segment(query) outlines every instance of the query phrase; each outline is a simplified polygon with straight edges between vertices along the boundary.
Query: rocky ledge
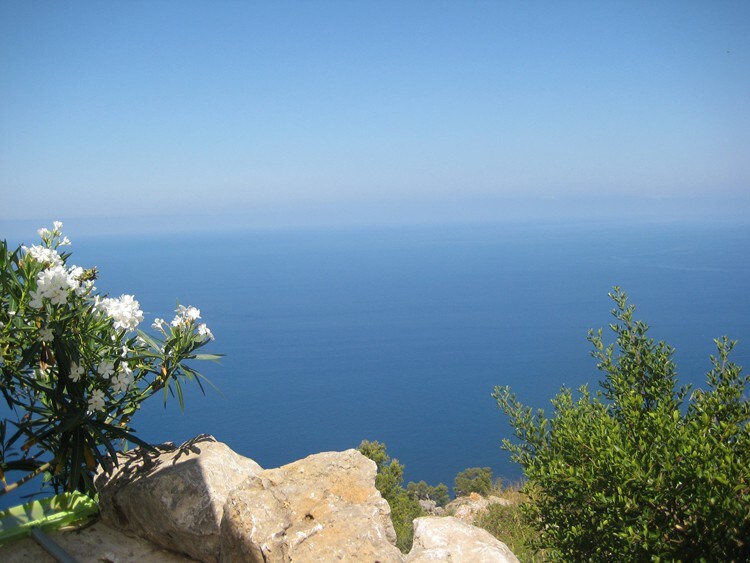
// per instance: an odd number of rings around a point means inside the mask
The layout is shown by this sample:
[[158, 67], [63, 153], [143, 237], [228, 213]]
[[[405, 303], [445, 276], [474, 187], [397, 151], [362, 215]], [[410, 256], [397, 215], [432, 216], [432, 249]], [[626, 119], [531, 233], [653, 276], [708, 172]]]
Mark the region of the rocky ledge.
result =
[[390, 508], [375, 487], [376, 464], [355, 450], [319, 453], [276, 469], [263, 469], [255, 462], [236, 453], [210, 436], [200, 436], [178, 447], [170, 444], [159, 446], [156, 452], [133, 451], [121, 456], [117, 467], [97, 475], [102, 520], [109, 525], [168, 549], [205, 562], [254, 562], [263, 563], [336, 561], [381, 562], [465, 561], [470, 562], [516, 562], [516, 558], [507, 546], [485, 531], [452, 517], [426, 517], [415, 520], [414, 546], [407, 556], [394, 547], [396, 537], [390, 518]]

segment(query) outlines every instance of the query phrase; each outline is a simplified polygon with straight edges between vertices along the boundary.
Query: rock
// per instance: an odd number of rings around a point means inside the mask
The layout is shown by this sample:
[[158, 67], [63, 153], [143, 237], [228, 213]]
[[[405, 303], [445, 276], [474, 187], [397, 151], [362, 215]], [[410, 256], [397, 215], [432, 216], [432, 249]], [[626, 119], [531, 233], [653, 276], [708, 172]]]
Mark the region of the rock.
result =
[[[80, 563], [132, 563], [137, 562], [160, 563], [186, 563], [195, 561], [185, 556], [171, 552], [141, 538], [127, 536], [120, 531], [93, 519], [75, 529], [45, 530], [46, 535], [74, 560]], [[0, 560], [4, 563], [54, 563], [59, 560], [48, 554], [32, 537], [25, 537], [0, 546]]]
[[[200, 436], [178, 447], [163, 445], [154, 453], [137, 451], [119, 456], [120, 466], [96, 476], [102, 520], [113, 528], [142, 537], [160, 546], [208, 563], [254, 562], [275, 563], [326, 561], [357, 561], [389, 563], [404, 563], [404, 557], [395, 546], [396, 536], [390, 517], [390, 508], [375, 487], [376, 464], [355, 450], [316, 454], [276, 469], [264, 470], [252, 460], [240, 456], [210, 436]], [[415, 520], [414, 546], [406, 561], [415, 562], [436, 561], [517, 561], [510, 550], [487, 532], [454, 518], [425, 517]], [[497, 497], [486, 499], [477, 496], [453, 501], [454, 508], [472, 514], [494, 502], [508, 502]], [[426, 509], [438, 511], [433, 502]]]
[[282, 467], [263, 471], [247, 479], [230, 494], [225, 505], [221, 529], [221, 562], [238, 562], [249, 561], [269, 563], [296, 561], [358, 561], [403, 562], [403, 556], [395, 546], [395, 532], [390, 519], [390, 508], [375, 487], [376, 464], [352, 448], [344, 452], [331, 452], [316, 454]]
[[509, 505], [514, 504], [510, 501], [496, 496], [492, 496], [485, 498], [475, 492], [468, 496], [457, 498], [446, 506], [446, 512], [467, 523], [472, 524], [477, 516], [481, 513], [487, 510], [490, 505], [495, 504]]
[[426, 499], [428, 500], [418, 500], [419, 504], [423, 511], [432, 514], [437, 507], [436, 502], [432, 500]]
[[466, 523], [454, 517], [422, 517], [414, 520], [414, 540], [412, 549], [404, 561], [408, 563], [433, 563], [437, 561], [445, 561], [475, 563], [518, 563], [518, 560], [509, 548], [486, 531]]
[[426, 514], [431, 515], [438, 516], [442, 516], [445, 512], [443, 508], [438, 506], [435, 501], [428, 499], [424, 500], [419, 500], [419, 504], [422, 509]]
[[96, 478], [102, 520], [113, 527], [135, 534], [164, 547], [210, 563], [218, 561], [220, 550], [220, 525], [226, 498], [237, 485], [263, 470], [257, 463], [234, 452], [226, 445], [205, 434], [189, 441], [177, 448], [172, 445], [160, 446], [158, 455], [137, 450], [119, 456], [119, 466], [110, 474], [100, 472]]

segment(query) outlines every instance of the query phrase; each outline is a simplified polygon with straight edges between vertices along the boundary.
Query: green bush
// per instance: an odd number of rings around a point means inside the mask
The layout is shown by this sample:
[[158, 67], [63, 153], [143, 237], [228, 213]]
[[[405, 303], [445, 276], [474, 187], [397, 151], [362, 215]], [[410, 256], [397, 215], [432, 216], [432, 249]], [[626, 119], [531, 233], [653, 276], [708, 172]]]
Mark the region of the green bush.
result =
[[493, 478], [491, 468], [487, 467], [481, 468], [475, 467], [473, 468], [468, 468], [457, 475], [454, 481], [454, 492], [456, 496], [466, 496], [474, 492], [485, 496], [490, 493], [493, 487]]
[[98, 275], [96, 268], [86, 269], [68, 265], [70, 240], [61, 231], [63, 224], [55, 221], [53, 229], [40, 229], [41, 244], [11, 250], [5, 241], [0, 241], [0, 391], [7, 405], [0, 421], [0, 478], [5, 485], [6, 475], [20, 473], [24, 476], [0, 489], [0, 496], [40, 475], [56, 492], [79, 490], [94, 495], [93, 476], [98, 467], [117, 464], [117, 451], [129, 443], [151, 448], [136, 435], [132, 424], [143, 401], [155, 395], [175, 395], [183, 407], [183, 384], [195, 380], [202, 388], [201, 375], [189, 364], [194, 360], [216, 360], [218, 355], [197, 353], [214, 338], [207, 326], [199, 321], [201, 312], [194, 307], [178, 306], [172, 323], [156, 318], [149, 334], [137, 328], [145, 317], [133, 295], [112, 298], [98, 294], [93, 284]]
[[410, 498], [418, 500], [431, 500], [435, 502], [438, 507], [443, 507], [450, 502], [450, 497], [447, 486], [443, 483], [440, 483], [436, 486], [430, 486], [424, 481], [420, 481], [417, 483], [413, 482], [409, 482], [406, 489]]
[[518, 504], [507, 505], [499, 504], [490, 504], [485, 512], [479, 514], [474, 524], [486, 530], [508, 546], [520, 561], [543, 561], [542, 556], [534, 552], [530, 546], [536, 535], [536, 531], [526, 520]]
[[404, 466], [395, 459], [391, 459], [386, 450], [386, 445], [377, 441], [365, 441], [360, 442], [358, 450], [364, 455], [375, 462], [377, 466], [375, 485], [383, 497], [389, 504], [391, 511], [391, 517], [397, 537], [396, 546], [404, 553], [408, 552], [411, 548], [413, 540], [413, 520], [423, 514], [417, 499], [411, 497], [402, 486]]
[[724, 338], [716, 341], [718, 352], [707, 375], [707, 389], [678, 388], [672, 347], [647, 337], [647, 325], [633, 320], [634, 307], [628, 305], [626, 295], [617, 288], [610, 295], [616, 304], [612, 329], [616, 336], [615, 342], [605, 346], [601, 331], [589, 333], [594, 355], [606, 377], [593, 395], [584, 385], [577, 400], [569, 389], [564, 389], [553, 399], [554, 417], [521, 405], [507, 387], [496, 387], [493, 396], [510, 420], [519, 443], [503, 440], [503, 446], [523, 468], [528, 480], [525, 490], [531, 500], [524, 505], [526, 514], [538, 531], [535, 547], [547, 548], [549, 558], [567, 560], [668, 560], [745, 561], [750, 559], [750, 405], [745, 393], [749, 379], [728, 357], [735, 343]]
[[413, 542], [413, 520], [424, 515], [419, 503], [415, 500], [409, 497], [405, 490], [401, 489], [395, 497], [387, 499], [391, 508], [391, 514], [397, 538], [396, 545], [403, 553], [407, 553], [411, 550]]

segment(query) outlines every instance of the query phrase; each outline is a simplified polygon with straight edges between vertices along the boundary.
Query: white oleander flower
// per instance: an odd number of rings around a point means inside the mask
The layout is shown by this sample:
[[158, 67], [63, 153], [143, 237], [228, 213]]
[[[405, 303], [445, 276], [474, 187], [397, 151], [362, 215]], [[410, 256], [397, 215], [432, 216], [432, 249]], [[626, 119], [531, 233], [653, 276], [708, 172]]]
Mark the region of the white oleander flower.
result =
[[55, 265], [40, 272], [37, 277], [37, 288], [31, 294], [30, 306], [33, 308], [40, 308], [42, 304], [42, 299], [47, 297], [52, 305], [62, 305], [66, 303], [71, 289], [75, 289], [78, 285], [77, 280], [61, 265]]
[[177, 314], [171, 322], [172, 326], [176, 327], [183, 323], [188, 324], [200, 318], [200, 310], [192, 306], [187, 306], [179, 305], [175, 311]]
[[70, 369], [70, 379], [74, 382], [78, 382], [85, 372], [84, 366], [79, 366], [76, 362], [72, 362]]
[[31, 308], [38, 309], [42, 308], [43, 304], [42, 299], [42, 295], [37, 291], [39, 290], [34, 290], [30, 295], [29, 305]]
[[39, 337], [42, 342], [52, 342], [54, 339], [54, 334], [51, 328], [46, 327], [39, 330]]
[[118, 393], [122, 392], [126, 392], [130, 386], [133, 382], [134, 378], [132, 370], [128, 367], [124, 365], [123, 371], [119, 372], [118, 373], [113, 380], [112, 384], [112, 388], [114, 392]]
[[152, 324], [152, 328], [159, 330], [161, 330], [165, 322], [164, 320], [160, 318], [156, 318]]
[[183, 316], [188, 319], [195, 320], [200, 318], [200, 310], [192, 306], [178, 306], [177, 312]]
[[59, 221], [54, 221], [53, 224], [53, 230], [58, 233], [60, 232], [63, 226], [63, 222]]
[[87, 295], [96, 289], [94, 286], [94, 281], [88, 280], [79, 285], [75, 290], [76, 295], [83, 296]]
[[46, 227], [44, 227], [37, 230], [38, 235], [42, 238], [44, 238], [52, 234], [51, 233]]
[[94, 389], [91, 394], [88, 400], [88, 404], [89, 410], [94, 411], [100, 411], [104, 409], [105, 405], [104, 395], [103, 391], [98, 389]]
[[99, 365], [97, 370], [99, 374], [103, 379], [108, 380], [113, 376], [115, 372], [114, 367], [114, 363], [107, 360], [103, 360]]
[[59, 255], [56, 250], [39, 245], [33, 245], [29, 248], [23, 245], [22, 249], [36, 261], [42, 263], [48, 263], [54, 265], [62, 265], [62, 259]]
[[207, 326], [206, 324], [202, 324], [198, 325], [197, 330], [198, 335], [202, 336], [207, 337], [212, 340], [214, 340], [214, 336], [211, 331]]
[[134, 330], [143, 319], [143, 313], [139, 307], [139, 302], [135, 300], [133, 295], [123, 295], [118, 298], [106, 298], [99, 300], [95, 300], [95, 307], [99, 310], [105, 312], [114, 322], [113, 324], [115, 329], [122, 329], [130, 331]]

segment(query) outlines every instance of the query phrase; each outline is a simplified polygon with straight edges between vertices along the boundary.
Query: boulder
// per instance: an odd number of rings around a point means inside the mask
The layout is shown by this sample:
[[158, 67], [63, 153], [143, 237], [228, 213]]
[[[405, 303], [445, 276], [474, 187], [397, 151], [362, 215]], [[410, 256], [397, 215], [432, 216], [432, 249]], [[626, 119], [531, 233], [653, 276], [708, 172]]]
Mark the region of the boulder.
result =
[[519, 561], [507, 546], [486, 531], [466, 523], [454, 517], [422, 517], [414, 520], [414, 538], [412, 550], [405, 559], [406, 563], [433, 563], [437, 561], [446, 561], [474, 563], [515, 563]]
[[445, 507], [447, 513], [469, 524], [473, 524], [477, 516], [481, 513], [485, 512], [490, 505], [495, 504], [509, 505], [514, 504], [510, 501], [496, 496], [490, 496], [485, 498], [476, 493], [471, 493], [469, 496], [456, 498]]
[[395, 532], [390, 519], [390, 508], [375, 487], [376, 464], [355, 450], [316, 454], [282, 467], [263, 471], [247, 479], [230, 494], [225, 505], [221, 528], [221, 562], [239, 562], [250, 561], [267, 563], [297, 561], [358, 561], [403, 562], [403, 556], [395, 546]]
[[154, 453], [137, 450], [120, 455], [118, 466], [108, 473], [101, 471], [96, 478], [102, 520], [113, 527], [142, 537], [164, 547], [210, 563], [218, 561], [220, 550], [220, 525], [227, 496], [237, 485], [263, 470], [254, 460], [241, 456], [210, 436], [203, 435], [195, 438], [178, 447], [168, 444], [157, 447], [158, 452]]
[[437, 506], [437, 503], [433, 500], [428, 499], [424, 500], [418, 500], [419, 504], [424, 513], [428, 515], [441, 516], [443, 515], [445, 511], [442, 507]]
[[[118, 530], [147, 539], [160, 546], [208, 563], [229, 562], [287, 563], [293, 561], [365, 561], [387, 563], [404, 563], [404, 557], [395, 546], [396, 536], [390, 517], [390, 508], [375, 487], [376, 464], [356, 450], [316, 454], [276, 469], [264, 470], [252, 460], [241, 456], [210, 436], [200, 436], [178, 447], [170, 444], [157, 447], [155, 452], [138, 450], [120, 455], [118, 466], [96, 475], [102, 521]], [[485, 531], [453, 518], [426, 517], [415, 520], [414, 546], [406, 561], [517, 561], [509, 549]], [[479, 497], [463, 503], [485, 507], [492, 501]]]

